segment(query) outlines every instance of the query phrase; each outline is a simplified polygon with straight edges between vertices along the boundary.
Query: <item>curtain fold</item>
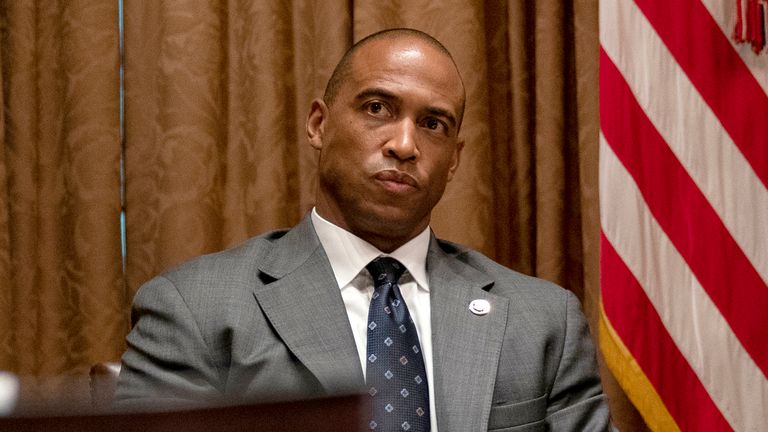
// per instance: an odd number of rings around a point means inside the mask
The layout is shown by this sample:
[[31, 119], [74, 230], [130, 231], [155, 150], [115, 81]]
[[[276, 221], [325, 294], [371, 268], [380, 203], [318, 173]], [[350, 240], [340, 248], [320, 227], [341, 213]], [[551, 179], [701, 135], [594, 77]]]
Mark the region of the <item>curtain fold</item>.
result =
[[269, 229], [290, 226], [298, 222], [314, 201], [316, 155], [306, 143], [304, 124], [311, 99], [320, 95], [335, 63], [350, 43], [348, 11], [344, 2], [231, 1], [216, 5], [204, 0], [171, 3], [127, 2], [125, 11], [126, 81], [126, 157], [128, 280], [132, 290], [161, 270], [191, 257], [230, 246]]
[[91, 363], [114, 358], [124, 349], [123, 337], [129, 326], [125, 311], [129, 302], [122, 279], [119, 220], [120, 212], [120, 164], [117, 6], [98, 1], [56, 2], [4, 2], [0, 13], [4, 24], [1, 44], [4, 109], [0, 177], [0, 263], [3, 280], [0, 312], [4, 321], [0, 333], [0, 367], [25, 375], [41, 376], [82, 371]]
[[221, 236], [224, 198], [221, 194], [226, 147], [225, 110], [223, 104], [226, 94], [224, 37], [222, 33], [223, 21], [210, 1], [185, 2], [126, 2], [124, 13], [125, 85], [125, 153], [127, 282], [133, 292], [140, 284], [163, 268], [193, 255], [220, 249], [223, 245]]

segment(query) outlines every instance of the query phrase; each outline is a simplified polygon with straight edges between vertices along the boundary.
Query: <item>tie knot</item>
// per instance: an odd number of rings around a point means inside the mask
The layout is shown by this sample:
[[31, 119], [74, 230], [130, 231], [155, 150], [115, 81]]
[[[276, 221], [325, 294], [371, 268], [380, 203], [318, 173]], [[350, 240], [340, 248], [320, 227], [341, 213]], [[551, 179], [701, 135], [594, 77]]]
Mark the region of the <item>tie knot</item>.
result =
[[405, 266], [395, 259], [390, 257], [377, 257], [368, 264], [366, 268], [373, 278], [374, 286], [378, 287], [386, 283], [395, 284], [401, 277], [405, 270]]

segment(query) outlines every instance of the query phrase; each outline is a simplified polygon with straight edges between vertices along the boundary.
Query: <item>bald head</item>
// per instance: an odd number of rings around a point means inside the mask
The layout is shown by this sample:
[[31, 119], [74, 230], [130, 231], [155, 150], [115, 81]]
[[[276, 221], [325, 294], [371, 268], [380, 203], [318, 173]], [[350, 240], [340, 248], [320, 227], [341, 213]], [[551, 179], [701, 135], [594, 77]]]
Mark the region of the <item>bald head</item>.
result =
[[[332, 74], [327, 84], [323, 97], [323, 101], [329, 106], [333, 105], [337, 95], [342, 86], [350, 77], [352, 73], [352, 66], [357, 53], [372, 43], [377, 41], [388, 40], [392, 41], [409, 40], [420, 42], [436, 50], [445, 56], [452, 64], [461, 83], [462, 95], [464, 92], [463, 82], [450, 52], [437, 40], [428, 34], [418, 30], [407, 28], [394, 28], [380, 31], [367, 36], [356, 43], [346, 52], [337, 65]], [[464, 102], [465, 96], [462, 97], [459, 123], [460, 125], [464, 110]]]

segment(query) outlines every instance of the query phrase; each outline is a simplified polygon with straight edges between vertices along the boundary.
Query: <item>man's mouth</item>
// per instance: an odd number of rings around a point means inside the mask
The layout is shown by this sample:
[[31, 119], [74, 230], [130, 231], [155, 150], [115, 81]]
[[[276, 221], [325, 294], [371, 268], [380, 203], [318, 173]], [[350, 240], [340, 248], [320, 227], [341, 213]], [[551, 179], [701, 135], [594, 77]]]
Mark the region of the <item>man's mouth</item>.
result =
[[396, 192], [406, 192], [418, 188], [418, 183], [414, 177], [403, 171], [391, 169], [388, 169], [377, 172], [373, 177], [380, 182], [389, 190]]

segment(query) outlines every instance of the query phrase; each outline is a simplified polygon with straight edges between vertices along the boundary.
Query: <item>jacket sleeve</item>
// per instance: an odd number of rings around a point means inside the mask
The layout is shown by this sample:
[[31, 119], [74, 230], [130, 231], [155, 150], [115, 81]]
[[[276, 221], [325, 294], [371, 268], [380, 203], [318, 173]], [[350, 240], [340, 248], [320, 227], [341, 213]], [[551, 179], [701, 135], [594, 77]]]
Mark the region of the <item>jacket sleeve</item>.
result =
[[605, 397], [602, 391], [595, 355], [595, 351], [585, 318], [582, 312], [578, 301], [572, 293], [568, 292], [565, 309], [566, 331], [563, 341], [563, 347], [555, 379], [548, 396], [547, 421], [552, 431], [610, 431], [609, 411]]
[[220, 373], [207, 346], [195, 317], [175, 285], [169, 280], [161, 276], [146, 283], [137, 293], [132, 310], [132, 329], [127, 337], [127, 350], [122, 358], [122, 365], [115, 396], [116, 408], [137, 407], [154, 409], [190, 405], [194, 402], [204, 402], [222, 394]]

